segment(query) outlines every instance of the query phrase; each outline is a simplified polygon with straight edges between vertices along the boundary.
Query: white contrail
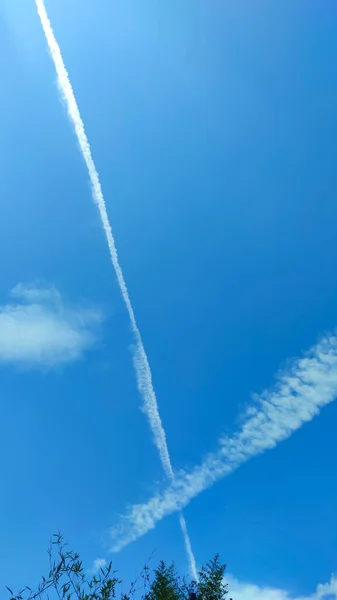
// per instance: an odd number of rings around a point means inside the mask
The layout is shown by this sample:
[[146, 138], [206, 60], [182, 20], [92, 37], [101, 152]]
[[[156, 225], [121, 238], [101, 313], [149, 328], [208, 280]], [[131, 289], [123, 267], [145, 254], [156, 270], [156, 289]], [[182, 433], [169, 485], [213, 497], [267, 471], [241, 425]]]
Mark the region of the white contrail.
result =
[[[152, 381], [152, 376], [148, 360], [137, 324], [125, 281], [118, 259], [118, 255], [109, 220], [98, 173], [92, 156], [90, 146], [68, 74], [62, 56], [59, 46], [54, 34], [43, 0], [35, 0], [38, 13], [57, 75], [57, 81], [61, 97], [65, 102], [69, 118], [74, 127], [79, 146], [86, 165], [91, 183], [93, 199], [97, 205], [108, 245], [111, 259], [120, 289], [130, 320], [136, 344], [134, 356], [134, 362], [138, 387], [143, 403], [143, 409], [148, 418], [164, 471], [170, 481], [174, 482], [174, 475], [168, 450], [165, 433], [160, 416], [156, 397]], [[185, 521], [180, 520], [184, 525], [182, 529], [186, 548], [189, 558], [193, 555]], [[191, 565], [192, 572], [195, 564], [194, 556]]]
[[312, 420], [320, 411], [322, 407], [332, 402], [337, 397], [337, 338], [334, 334], [325, 337], [302, 358], [296, 359], [286, 371], [279, 374], [276, 386], [253, 398], [259, 403], [248, 410], [242, 428], [230, 438], [221, 437], [217, 451], [209, 454], [200, 465], [189, 472], [180, 471], [171, 485], [144, 504], [138, 504], [131, 507], [124, 516], [120, 524], [110, 530], [114, 542], [113, 551], [117, 551], [155, 527], [156, 522], [168, 515], [181, 510], [196, 496], [222, 478], [230, 474], [241, 465], [250, 459], [286, 439], [306, 422]]
[[193, 552], [189, 535], [185, 518], [183, 514], [182, 509], [179, 513], [179, 521], [182, 532], [184, 537], [185, 547], [187, 554], [190, 566], [190, 571], [195, 581], [199, 582], [199, 577], [195, 557]]

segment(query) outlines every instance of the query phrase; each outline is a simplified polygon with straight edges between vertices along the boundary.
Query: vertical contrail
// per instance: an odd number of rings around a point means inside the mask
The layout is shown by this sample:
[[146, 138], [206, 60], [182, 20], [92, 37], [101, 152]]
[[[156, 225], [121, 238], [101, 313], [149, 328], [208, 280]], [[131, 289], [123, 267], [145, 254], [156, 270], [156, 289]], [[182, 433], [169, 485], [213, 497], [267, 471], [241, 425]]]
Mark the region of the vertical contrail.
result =
[[195, 580], [198, 582], [199, 580], [195, 557], [192, 548], [190, 538], [188, 533], [186, 521], [184, 516], [182, 510], [179, 513], [179, 521], [181, 529], [184, 539], [185, 547], [188, 558], [190, 565], [190, 570]]
[[[86, 165], [91, 183], [93, 199], [97, 205], [107, 241], [111, 259], [116, 275], [118, 284], [130, 319], [132, 329], [136, 344], [134, 356], [134, 363], [138, 388], [143, 401], [143, 409], [148, 418], [164, 471], [170, 481], [174, 481], [174, 475], [168, 450], [165, 433], [160, 416], [155, 392], [153, 387], [151, 370], [134, 313], [121, 267], [119, 263], [117, 251], [108, 216], [105, 202], [97, 170], [91, 152], [90, 146], [68, 74], [44, 4], [44, 0], [35, 0], [38, 13], [57, 75], [57, 81], [60, 93], [65, 102], [70, 120], [73, 124], [82, 155]], [[195, 562], [185, 520], [181, 513], [180, 523], [193, 577], [197, 578]]]

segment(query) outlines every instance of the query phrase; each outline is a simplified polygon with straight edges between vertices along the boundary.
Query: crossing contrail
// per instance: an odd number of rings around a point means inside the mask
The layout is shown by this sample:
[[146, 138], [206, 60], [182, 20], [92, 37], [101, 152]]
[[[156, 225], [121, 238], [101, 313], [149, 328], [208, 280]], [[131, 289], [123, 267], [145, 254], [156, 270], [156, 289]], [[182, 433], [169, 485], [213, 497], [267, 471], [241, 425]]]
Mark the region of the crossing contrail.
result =
[[201, 463], [189, 471], [181, 471], [176, 474], [174, 482], [143, 504], [136, 504], [130, 507], [122, 518], [120, 524], [111, 529], [111, 534], [114, 541], [112, 550], [117, 551], [154, 528], [157, 522], [172, 513], [181, 511], [191, 500], [223, 478], [228, 476], [246, 462], [268, 450], [273, 448], [319, 414], [322, 408], [335, 400], [337, 396], [337, 330], [331, 334], [324, 337], [301, 358], [293, 360], [278, 376], [276, 385], [254, 397], [256, 403], [248, 408], [241, 430], [230, 437], [221, 437], [216, 451], [208, 454]]
[[[69, 119], [74, 127], [80, 150], [87, 168], [91, 184], [93, 199], [97, 206], [106, 237], [112, 264], [116, 274], [118, 284], [130, 319], [132, 331], [135, 339], [134, 364], [138, 388], [143, 402], [143, 409], [148, 419], [164, 472], [170, 482], [174, 482], [174, 475], [167, 444], [165, 431], [160, 417], [157, 400], [152, 381], [152, 375], [148, 360], [129, 295], [121, 267], [119, 263], [118, 255], [107, 212], [105, 201], [100, 182], [99, 175], [94, 162], [83, 122], [65, 64], [57, 41], [54, 34], [43, 0], [35, 0], [37, 10], [57, 75], [57, 81], [60, 94], [66, 105]], [[197, 578], [195, 563], [190, 540], [183, 515], [181, 514], [180, 523], [193, 577]]]

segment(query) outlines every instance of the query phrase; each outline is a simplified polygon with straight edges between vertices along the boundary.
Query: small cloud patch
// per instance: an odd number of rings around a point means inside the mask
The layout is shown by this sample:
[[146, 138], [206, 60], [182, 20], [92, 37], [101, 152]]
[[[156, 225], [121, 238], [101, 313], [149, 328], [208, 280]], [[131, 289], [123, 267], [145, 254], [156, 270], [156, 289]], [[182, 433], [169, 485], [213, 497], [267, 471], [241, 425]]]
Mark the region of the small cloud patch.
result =
[[68, 306], [63, 300], [61, 295], [54, 287], [28, 286], [19, 283], [11, 292], [12, 301], [8, 304], [0, 306], [0, 364], [13, 364], [30, 367], [45, 367], [50, 368], [67, 364], [81, 359], [86, 351], [94, 347], [98, 339], [99, 327], [103, 319], [101, 312], [97, 310], [90, 310], [79, 307]]
[[103, 558], [98, 558], [93, 561], [93, 565], [91, 571], [93, 574], [97, 573], [100, 569], [104, 569], [107, 565], [107, 561]]

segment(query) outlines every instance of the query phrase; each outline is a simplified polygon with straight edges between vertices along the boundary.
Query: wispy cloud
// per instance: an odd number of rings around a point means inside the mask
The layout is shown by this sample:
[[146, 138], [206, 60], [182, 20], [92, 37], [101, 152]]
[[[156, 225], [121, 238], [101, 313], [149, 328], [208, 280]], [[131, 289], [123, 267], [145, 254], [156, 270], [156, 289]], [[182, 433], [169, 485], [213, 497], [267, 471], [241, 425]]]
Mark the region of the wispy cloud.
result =
[[91, 567], [90, 572], [94, 574], [99, 573], [100, 569], [104, 569], [107, 565], [107, 563], [106, 559], [102, 558], [98, 558], [93, 561], [92, 569]]
[[69, 307], [64, 303], [60, 294], [55, 288], [32, 286], [25, 286], [20, 284], [11, 291], [12, 302], [0, 307], [0, 363], [7, 364], [15, 364], [31, 367], [54, 367], [80, 359], [86, 351], [93, 347], [97, 341], [98, 327], [102, 320], [102, 314], [98, 311]]
[[317, 585], [316, 592], [309, 596], [296, 596], [291, 593], [281, 589], [273, 588], [266, 586], [259, 586], [251, 583], [241, 582], [232, 577], [225, 578], [229, 585], [230, 595], [237, 600], [333, 600], [337, 599], [337, 578], [332, 576], [329, 583]]
[[[174, 481], [174, 476], [167, 444], [165, 431], [160, 417], [157, 400], [152, 381], [152, 375], [147, 357], [135, 316], [122, 270], [119, 261], [116, 247], [109, 220], [98, 173], [92, 156], [89, 142], [86, 134], [84, 125], [58, 43], [55, 37], [43, 0], [36, 0], [36, 6], [56, 71], [59, 90], [67, 108], [69, 118], [74, 128], [81, 152], [87, 168], [91, 184], [93, 199], [97, 206], [106, 237], [111, 259], [116, 275], [118, 284], [127, 310], [135, 340], [134, 363], [138, 387], [143, 403], [143, 409], [148, 419], [164, 471], [169, 481]], [[191, 546], [186, 527], [182, 530], [187, 550], [191, 552]]]
[[278, 374], [276, 384], [273, 388], [253, 397], [254, 403], [247, 411], [241, 429], [231, 437], [221, 437], [216, 451], [207, 455], [201, 464], [190, 471], [180, 471], [171, 485], [151, 498], [148, 502], [131, 506], [123, 517], [120, 524], [110, 530], [114, 541], [112, 551], [117, 551], [155, 527], [156, 523], [164, 517], [182, 509], [196, 496], [252, 458], [275, 446], [290, 436], [306, 422], [310, 421], [320, 412], [321, 408], [334, 400], [337, 394], [337, 338], [334, 334], [325, 337], [303, 357], [295, 360], [282, 372]]

